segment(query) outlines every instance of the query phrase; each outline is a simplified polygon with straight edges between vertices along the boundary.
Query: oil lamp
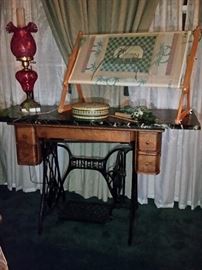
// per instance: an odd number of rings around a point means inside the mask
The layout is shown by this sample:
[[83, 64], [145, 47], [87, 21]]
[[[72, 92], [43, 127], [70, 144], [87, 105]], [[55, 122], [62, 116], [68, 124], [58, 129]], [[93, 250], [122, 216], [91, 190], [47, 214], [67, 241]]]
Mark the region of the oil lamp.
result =
[[33, 22], [29, 22], [26, 26], [25, 21], [25, 13], [24, 8], [17, 8], [16, 12], [17, 16], [17, 27], [11, 22], [7, 23], [6, 29], [8, 33], [13, 33], [11, 40], [10, 47], [13, 54], [16, 58], [16, 60], [21, 62], [23, 68], [19, 71], [16, 72], [16, 78], [20, 84], [23, 90], [26, 94], [26, 98], [21, 104], [21, 110], [24, 112], [40, 112], [40, 104], [34, 100], [34, 95], [33, 93], [34, 89], [34, 85], [38, 77], [37, 72], [32, 69], [30, 63], [33, 63], [35, 52], [36, 54], [36, 44], [34, 39], [31, 33], [37, 32], [37, 26]]

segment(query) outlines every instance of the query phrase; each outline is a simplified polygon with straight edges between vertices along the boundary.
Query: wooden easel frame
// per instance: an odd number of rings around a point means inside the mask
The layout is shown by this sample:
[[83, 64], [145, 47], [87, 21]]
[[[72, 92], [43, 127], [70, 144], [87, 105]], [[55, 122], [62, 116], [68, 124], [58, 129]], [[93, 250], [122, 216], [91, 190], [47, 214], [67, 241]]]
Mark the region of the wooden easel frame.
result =
[[[201, 30], [198, 26], [193, 32], [193, 36], [194, 36], [192, 45], [189, 56], [188, 56], [186, 68], [184, 77], [181, 89], [182, 93], [180, 98], [175, 121], [176, 124], [180, 124], [184, 118], [185, 117], [191, 112], [190, 97], [190, 83], [192, 72], [194, 62], [197, 49], [201, 34]], [[69, 58], [67, 68], [65, 74], [63, 83], [63, 87], [60, 102], [58, 109], [59, 114], [60, 113], [71, 110], [71, 103], [67, 104], [65, 104], [66, 97], [69, 90], [69, 79], [73, 68], [76, 61], [83, 33], [79, 32], [72, 52]], [[85, 99], [82, 92], [81, 86], [80, 84], [76, 84], [78, 96], [81, 102], [85, 102]]]
[[196, 53], [201, 34], [201, 30], [200, 27], [197, 27], [193, 32], [194, 38], [191, 50], [190, 51], [190, 55], [188, 56], [184, 79], [182, 87], [182, 91], [181, 96], [179, 102], [177, 115], [175, 121], [176, 124], [180, 124], [183, 119], [189, 114], [191, 113], [190, 96], [190, 84], [192, 71]]
[[[71, 110], [71, 104], [65, 104], [66, 97], [69, 90], [69, 78], [70, 76], [76, 60], [79, 49], [82, 36], [83, 35], [82, 32], [79, 32], [72, 52], [69, 57], [68, 62], [67, 68], [64, 76], [63, 85], [60, 102], [58, 109], [59, 114], [60, 113]], [[83, 102], [85, 101], [82, 91], [81, 86], [79, 85], [77, 85], [77, 89], [80, 100]]]

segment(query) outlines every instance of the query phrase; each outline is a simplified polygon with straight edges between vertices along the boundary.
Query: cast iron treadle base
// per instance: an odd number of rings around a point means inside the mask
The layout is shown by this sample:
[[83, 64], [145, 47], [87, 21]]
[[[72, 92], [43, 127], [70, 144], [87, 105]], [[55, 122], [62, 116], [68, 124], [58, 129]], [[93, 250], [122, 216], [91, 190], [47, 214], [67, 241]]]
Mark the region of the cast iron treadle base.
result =
[[[70, 172], [75, 169], [83, 169], [94, 170], [100, 172], [104, 178], [106, 182], [113, 199], [112, 207], [118, 204], [119, 205], [122, 203], [125, 196], [126, 161], [126, 156], [128, 152], [132, 150], [134, 153], [134, 144], [121, 144], [111, 149], [105, 157], [82, 157], [73, 155], [67, 144], [63, 140], [61, 144], [58, 140], [41, 140], [42, 147], [43, 163], [43, 181], [41, 198], [39, 216], [39, 221], [38, 232], [41, 233], [43, 220], [47, 210], [50, 210], [59, 204], [61, 198], [64, 203], [65, 197], [65, 193], [63, 185]], [[63, 214], [63, 218], [80, 221], [97, 222], [101, 223], [105, 220], [109, 219], [112, 209], [108, 206], [104, 208], [97, 204], [85, 202], [73, 202], [71, 201]], [[128, 244], [131, 245], [133, 232], [133, 222], [135, 218], [135, 212], [137, 208], [137, 175], [133, 165], [132, 177], [131, 200], [130, 206], [129, 225]], [[58, 156], [58, 148], [65, 150], [69, 157], [69, 161], [63, 175], [61, 175]], [[111, 167], [108, 162], [110, 158], [113, 154], [116, 154], [115, 164]], [[133, 158], [132, 165], [135, 162], [133, 153]]]
[[82, 201], [70, 200], [64, 205], [64, 208], [60, 211], [59, 216], [60, 219], [68, 220], [79, 221], [94, 223], [104, 223], [108, 221], [110, 221], [112, 212], [113, 205], [112, 204], [102, 203], [91, 202], [83, 200]]

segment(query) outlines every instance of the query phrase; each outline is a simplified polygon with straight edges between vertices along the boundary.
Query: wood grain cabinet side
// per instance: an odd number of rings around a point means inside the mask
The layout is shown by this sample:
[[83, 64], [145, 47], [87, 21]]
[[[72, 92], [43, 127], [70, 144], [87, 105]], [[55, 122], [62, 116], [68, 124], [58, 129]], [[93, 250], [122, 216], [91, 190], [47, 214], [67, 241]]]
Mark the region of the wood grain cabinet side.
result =
[[15, 125], [16, 144], [17, 154], [17, 160], [19, 165], [36, 165], [41, 163], [42, 159], [40, 142], [37, 137], [35, 133], [35, 128], [31, 126], [25, 126]]

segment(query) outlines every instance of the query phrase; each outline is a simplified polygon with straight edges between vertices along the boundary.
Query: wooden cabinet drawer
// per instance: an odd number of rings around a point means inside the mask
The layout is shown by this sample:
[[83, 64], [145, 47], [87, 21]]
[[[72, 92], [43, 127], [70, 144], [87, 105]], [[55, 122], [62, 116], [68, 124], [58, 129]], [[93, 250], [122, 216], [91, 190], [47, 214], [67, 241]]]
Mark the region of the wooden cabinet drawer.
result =
[[24, 126], [16, 125], [15, 128], [16, 141], [17, 155], [17, 160], [19, 165], [36, 165], [41, 163], [42, 159], [41, 150], [41, 146], [39, 141], [36, 136], [34, 127], [30, 126]]
[[155, 152], [160, 152], [161, 146], [161, 132], [150, 132], [146, 131], [148, 132], [138, 132], [138, 134], [137, 147], [138, 151]]
[[17, 142], [21, 142], [23, 143], [25, 142], [31, 144], [36, 144], [37, 139], [36, 138], [35, 131], [34, 127], [30, 126], [19, 126], [21, 125], [17, 126], [16, 124], [15, 128], [16, 140]]
[[35, 144], [21, 143], [16, 143], [17, 151], [17, 160], [19, 165], [36, 165], [40, 164], [42, 160], [41, 153], [41, 149], [39, 144]]
[[136, 171], [139, 173], [154, 174], [158, 174], [160, 171], [160, 155], [150, 155], [140, 154], [137, 156], [136, 165]]
[[146, 130], [148, 131], [139, 131], [137, 137], [137, 141], [136, 148], [137, 146], [136, 153], [136, 171], [140, 173], [153, 174], [158, 174], [160, 171], [160, 162], [161, 146], [161, 142], [162, 132], [156, 131], [150, 131]]

